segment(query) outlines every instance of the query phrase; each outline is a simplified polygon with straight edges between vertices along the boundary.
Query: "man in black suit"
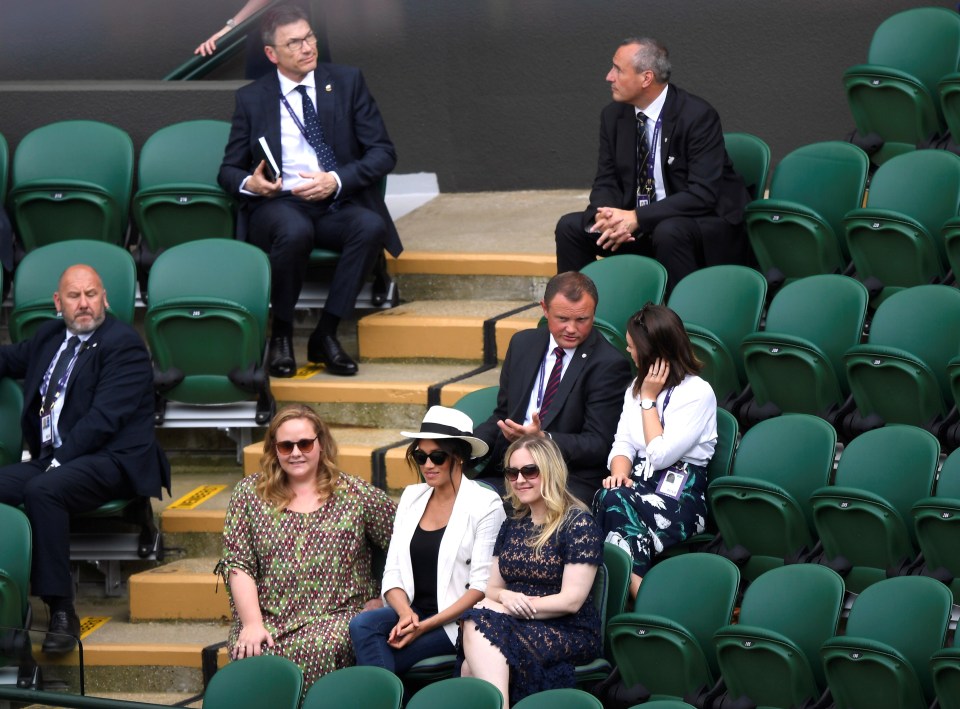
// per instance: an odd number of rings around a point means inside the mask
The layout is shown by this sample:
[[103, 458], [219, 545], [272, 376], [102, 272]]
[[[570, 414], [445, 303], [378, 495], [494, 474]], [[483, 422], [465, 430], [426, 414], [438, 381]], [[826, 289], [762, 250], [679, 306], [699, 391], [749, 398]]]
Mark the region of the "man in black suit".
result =
[[128, 325], [106, 315], [106, 293], [99, 275], [89, 266], [75, 265], [65, 271], [52, 298], [63, 320], [52, 320], [41, 325], [34, 336], [19, 343], [0, 347], [0, 375], [24, 380], [24, 406], [21, 424], [31, 460], [0, 467], [0, 504], [23, 505], [32, 527], [33, 543], [32, 593], [41, 597], [50, 606], [50, 633], [43, 643], [44, 652], [63, 653], [74, 649], [80, 626], [73, 604], [73, 583], [69, 566], [69, 524], [71, 514], [93, 510], [109, 500], [139, 496], [160, 497], [161, 487], [170, 488], [170, 465], [155, 439], [153, 373], [149, 355], [139, 335]]
[[[351, 314], [361, 286], [385, 247], [396, 257], [403, 249], [381, 194], [380, 183], [396, 164], [396, 155], [377, 107], [358, 68], [317, 63], [317, 40], [301, 7], [280, 4], [266, 13], [263, 23], [265, 54], [278, 70], [238, 90], [232, 128], [219, 176], [221, 187], [242, 200], [237, 238], [255, 243], [269, 255], [272, 268], [273, 323], [268, 367], [272, 376], [292, 377], [297, 369], [292, 346], [294, 312], [312, 249], [322, 248], [340, 252], [324, 311], [308, 343], [308, 360], [324, 363], [330, 374], [354, 375], [358, 366], [343, 349], [336, 335], [340, 321]], [[280, 175], [269, 176], [259, 143], [263, 137], [280, 170]]]
[[671, 68], [667, 47], [650, 38], [629, 38], [620, 45], [606, 79], [610, 84], [614, 101], [602, 110], [598, 167], [587, 210], [562, 216], [556, 228], [558, 272], [580, 269], [600, 255], [635, 253], [654, 257], [668, 269], [668, 293], [682, 277], [705, 265], [749, 262], [751, 258], [743, 223], [743, 208], [751, 198], [742, 180], [735, 172], [726, 150], [719, 116], [707, 102], [669, 83]]
[[[548, 283], [541, 304], [548, 327], [517, 332], [512, 338], [502, 366], [497, 406], [490, 418], [475, 428], [475, 436], [486, 442], [492, 451], [484, 475], [492, 475], [489, 481], [502, 489], [502, 468], [505, 451], [511, 442], [527, 434], [549, 436], [557, 443], [569, 468], [568, 489], [589, 505], [607, 472], [606, 463], [620, 416], [624, 392], [631, 379], [630, 363], [593, 326], [598, 297], [596, 286], [589, 277], [577, 272], [566, 272], [553, 277]], [[555, 391], [551, 395], [551, 383], [555, 367], [559, 378]], [[563, 353], [558, 365], [558, 350]]]

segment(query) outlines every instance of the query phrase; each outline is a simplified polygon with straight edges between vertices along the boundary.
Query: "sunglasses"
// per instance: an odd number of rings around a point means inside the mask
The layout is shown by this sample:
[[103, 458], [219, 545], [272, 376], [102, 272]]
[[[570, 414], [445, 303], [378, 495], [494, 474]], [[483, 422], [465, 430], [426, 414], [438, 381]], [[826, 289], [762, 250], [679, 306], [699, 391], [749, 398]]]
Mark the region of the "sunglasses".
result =
[[277, 441], [275, 446], [279, 454], [284, 455], [288, 455], [292, 454], [294, 447], [298, 448], [302, 454], [310, 453], [313, 449], [318, 437], [310, 439], [301, 439], [297, 441]]
[[416, 463], [421, 466], [425, 465], [428, 459], [435, 465], [439, 466], [444, 464], [448, 459], [450, 454], [441, 450], [435, 450], [429, 453], [429, 454], [419, 449], [413, 451], [412, 456]]
[[505, 476], [509, 481], [514, 482], [516, 481], [521, 474], [525, 480], [530, 481], [537, 479], [540, 474], [540, 470], [538, 466], [534, 464], [529, 464], [520, 468], [512, 467], [505, 467], [504, 472]]

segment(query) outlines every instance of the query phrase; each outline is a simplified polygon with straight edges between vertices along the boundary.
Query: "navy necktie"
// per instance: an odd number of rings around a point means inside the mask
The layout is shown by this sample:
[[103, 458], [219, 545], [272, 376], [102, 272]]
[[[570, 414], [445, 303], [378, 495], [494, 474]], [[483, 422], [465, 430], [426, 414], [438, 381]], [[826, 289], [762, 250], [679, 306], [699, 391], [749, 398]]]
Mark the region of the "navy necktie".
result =
[[333, 151], [324, 139], [323, 129], [319, 121], [316, 109], [307, 92], [307, 86], [300, 85], [295, 88], [302, 95], [302, 111], [307, 140], [316, 153], [321, 166], [327, 172], [336, 171], [338, 167], [337, 161]]
[[561, 379], [563, 364], [563, 360], [565, 353], [563, 349], [558, 346], [554, 351], [556, 358], [555, 363], [548, 380], [539, 411], [539, 416], [542, 421], [554, 396], [558, 390]]
[[65, 349], [62, 350], [57, 360], [52, 373], [48, 382], [42, 405], [44, 412], [49, 412], [52, 410], [56, 395], [59, 388], [59, 381], [63, 376], [72, 360], [80, 339], [76, 336], [71, 336], [68, 340]]

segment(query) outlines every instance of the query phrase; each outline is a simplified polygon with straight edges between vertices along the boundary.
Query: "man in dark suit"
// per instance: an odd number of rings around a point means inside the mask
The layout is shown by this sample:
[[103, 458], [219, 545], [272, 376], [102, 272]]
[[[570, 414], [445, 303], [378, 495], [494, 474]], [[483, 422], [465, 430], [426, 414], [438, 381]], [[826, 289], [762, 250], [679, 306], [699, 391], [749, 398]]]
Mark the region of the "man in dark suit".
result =
[[[300, 6], [279, 4], [264, 15], [263, 34], [266, 56], [278, 69], [238, 91], [232, 128], [219, 176], [221, 187], [242, 200], [237, 238], [252, 242], [269, 254], [272, 268], [273, 325], [268, 362], [271, 376], [290, 377], [297, 371], [292, 344], [294, 311], [312, 248], [322, 248], [340, 252], [323, 313], [308, 343], [308, 360], [325, 364], [330, 374], [354, 375], [358, 366], [343, 349], [336, 335], [339, 322], [352, 313], [361, 286], [385, 247], [396, 257], [403, 249], [383, 199], [379, 185], [396, 163], [395, 152], [377, 107], [358, 68], [317, 63], [317, 40]], [[259, 142], [263, 137], [279, 168], [279, 174], [270, 176]]]
[[43, 323], [31, 339], [0, 348], [0, 375], [24, 380], [24, 406], [21, 424], [31, 460], [0, 467], [0, 504], [23, 505], [32, 527], [33, 545], [32, 591], [50, 606], [50, 633], [43, 643], [44, 652], [63, 653], [74, 649], [80, 629], [73, 603], [73, 583], [69, 566], [69, 523], [71, 514], [93, 510], [109, 500], [139, 496], [160, 497], [161, 487], [170, 488], [170, 465], [155, 439], [153, 421], [154, 405], [153, 374], [149, 354], [135, 329], [106, 315], [106, 294], [99, 275], [87, 265], [75, 265], [64, 271], [53, 299], [62, 319]]
[[590, 277], [575, 272], [557, 274], [548, 282], [541, 305], [548, 327], [517, 332], [512, 338], [502, 366], [497, 406], [490, 418], [475, 428], [475, 436], [487, 443], [492, 451], [484, 475], [491, 477], [489, 481], [502, 489], [502, 464], [506, 449], [512, 441], [529, 434], [548, 436], [557, 443], [569, 468], [568, 489], [588, 505], [607, 473], [606, 464], [620, 415], [624, 392], [631, 379], [630, 363], [592, 326], [599, 295]]
[[650, 38], [629, 38], [620, 45], [606, 79], [610, 83], [613, 100], [601, 113], [599, 163], [587, 210], [562, 216], [556, 228], [558, 272], [578, 270], [602, 254], [637, 253], [658, 259], [668, 271], [668, 292], [687, 274], [705, 265], [750, 262], [750, 251], [743, 224], [743, 208], [751, 198], [742, 180], [735, 172], [726, 150], [719, 116], [707, 102], [669, 83], [671, 68], [667, 48]]

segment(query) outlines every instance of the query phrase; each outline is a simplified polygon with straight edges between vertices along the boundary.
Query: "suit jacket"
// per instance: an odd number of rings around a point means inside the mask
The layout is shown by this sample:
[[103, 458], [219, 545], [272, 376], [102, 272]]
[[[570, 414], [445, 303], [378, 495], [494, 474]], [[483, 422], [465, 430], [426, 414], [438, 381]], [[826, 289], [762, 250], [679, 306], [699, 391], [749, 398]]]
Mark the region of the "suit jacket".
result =
[[[469, 589], [485, 592], [489, 576], [495, 541], [505, 517], [502, 501], [496, 492], [463, 476], [439, 550], [437, 580], [437, 608], [442, 611], [453, 604]], [[434, 489], [424, 483], [409, 486], [404, 490], [395, 516], [393, 534], [387, 555], [382, 584], [383, 595], [392, 588], [402, 588], [411, 601], [415, 592], [410, 551], [410, 543]], [[458, 625], [454, 621], [444, 625], [444, 629], [453, 644], [457, 643]]]
[[[167, 458], [156, 442], [153, 423], [154, 406], [153, 373], [148, 352], [141, 338], [132, 327], [109, 316], [82, 346], [64, 393], [64, 404], [57, 424], [62, 443], [54, 455], [61, 466], [84, 456], [107, 455], [119, 465], [139, 495], [160, 497], [161, 487], [170, 488], [170, 470]], [[45, 373], [65, 337], [65, 324], [59, 320], [52, 320], [41, 325], [33, 337], [19, 343], [0, 347], [0, 375], [24, 379], [24, 408], [21, 423], [27, 447], [35, 460], [40, 455], [41, 439], [39, 410], [41, 405], [40, 387]]]
[[[396, 164], [396, 154], [376, 104], [358, 68], [333, 64], [318, 64], [315, 73], [317, 92], [316, 110], [324, 131], [324, 138], [335, 154], [339, 165], [337, 172], [342, 184], [338, 201], [350, 201], [375, 211], [383, 218], [387, 229], [386, 249], [395, 257], [403, 251], [399, 235], [386, 207], [381, 191], [381, 182]], [[272, 153], [282, 166], [280, 132], [281, 110], [279, 78], [275, 70], [238, 90], [231, 131], [218, 177], [219, 183], [229, 194], [240, 197], [241, 207], [237, 237], [246, 241], [246, 223], [250, 209], [268, 198], [247, 196], [239, 193], [240, 185], [254, 170], [258, 162], [256, 148], [259, 138], [265, 137]]]
[[[541, 421], [541, 428], [550, 434], [560, 449], [569, 469], [568, 489], [583, 500], [590, 500], [606, 473], [606, 460], [612, 445], [622, 406], [623, 392], [633, 376], [628, 362], [595, 328], [577, 349], [545, 416]], [[475, 428], [475, 436], [483, 440], [490, 446], [493, 465], [498, 473], [502, 470], [503, 457], [509, 444], [498, 428], [497, 421], [508, 418], [516, 422], [522, 422], [548, 346], [550, 334], [546, 327], [517, 332], [511, 340], [502, 366], [497, 406], [490, 418]]]
[[[630, 104], [614, 102], [605, 107], [601, 115], [600, 144], [598, 168], [590, 197], [590, 205], [584, 215], [584, 229], [592, 223], [599, 208], [606, 206], [636, 210], [640, 233], [650, 233], [659, 222], [672, 217], [719, 217], [734, 227], [742, 223], [744, 207], [751, 199], [742, 179], [735, 171], [726, 150], [719, 116], [709, 103], [669, 83], [661, 115], [660, 156], [666, 198], [636, 209], [636, 128], [635, 108]], [[734, 262], [742, 257], [746, 236], [733, 245], [721, 239], [706, 239], [703, 245], [706, 264]]]

